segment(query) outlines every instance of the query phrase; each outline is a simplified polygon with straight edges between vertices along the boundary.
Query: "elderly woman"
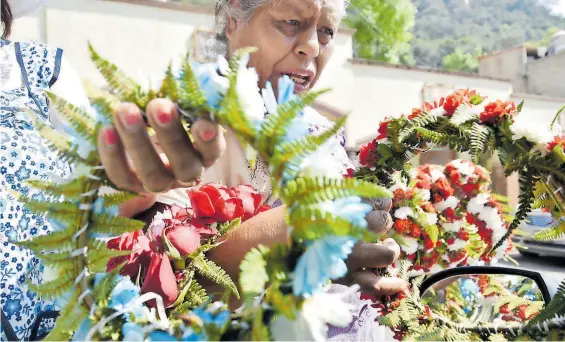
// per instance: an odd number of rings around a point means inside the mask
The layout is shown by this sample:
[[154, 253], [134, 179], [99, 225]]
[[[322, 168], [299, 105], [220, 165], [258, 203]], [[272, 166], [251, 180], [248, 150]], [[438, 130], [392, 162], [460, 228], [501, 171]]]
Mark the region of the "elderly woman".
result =
[[[149, 104], [146, 111], [150, 125], [155, 129], [160, 151], [157, 151], [148, 134], [139, 108], [125, 102], [115, 110], [115, 126], [105, 127], [99, 135], [99, 149], [104, 166], [110, 179], [119, 187], [146, 194], [134, 207], [122, 209], [128, 214], [142, 211], [157, 202], [153, 209], [159, 209], [159, 202], [169, 204], [186, 196], [182, 189], [199, 180], [222, 183], [229, 186], [247, 183], [265, 192], [265, 199], [276, 207], [276, 200], [269, 197], [271, 187], [268, 176], [260, 161], [251, 169], [244, 152], [231, 131], [224, 134], [222, 129], [212, 122], [201, 120], [192, 126], [193, 144], [186, 134], [173, 104], [166, 99], [156, 99]], [[335, 37], [345, 13], [347, 0], [218, 0], [216, 8], [219, 38], [226, 40], [229, 54], [240, 48], [254, 46], [259, 49], [251, 56], [250, 65], [258, 71], [261, 88], [269, 82], [276, 87], [281, 76], [288, 75], [295, 83], [295, 92], [304, 92], [314, 87], [332, 55]], [[224, 243], [210, 252], [210, 256], [237, 281], [240, 262], [248, 251], [259, 244], [269, 245], [286, 241], [287, 228], [285, 224], [283, 209], [279, 207], [264, 213], [248, 221], [230, 233]], [[378, 296], [398, 293], [406, 285], [397, 279], [379, 277], [369, 269], [390, 265], [399, 256], [399, 247], [392, 239], [380, 244], [358, 243], [348, 261], [349, 275], [340, 282], [346, 285], [359, 284], [362, 291]], [[376, 232], [383, 232], [391, 228], [392, 220], [388, 212], [392, 203], [385, 199], [372, 199], [375, 210], [368, 215], [369, 227]], [[310, 129], [315, 133], [332, 126], [328, 120], [309, 110], [311, 121]], [[343, 159], [344, 172], [350, 163], [341, 144], [336, 143], [335, 154]], [[337, 142], [344, 137], [336, 137]]]

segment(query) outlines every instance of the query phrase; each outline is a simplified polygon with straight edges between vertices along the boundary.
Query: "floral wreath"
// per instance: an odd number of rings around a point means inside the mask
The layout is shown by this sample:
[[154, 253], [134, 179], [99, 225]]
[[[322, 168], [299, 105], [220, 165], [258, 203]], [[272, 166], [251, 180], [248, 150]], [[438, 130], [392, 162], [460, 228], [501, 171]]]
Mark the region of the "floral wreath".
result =
[[[44, 191], [50, 200], [36, 200], [20, 196], [29, 209], [46, 213], [56, 232], [18, 243], [32, 250], [50, 269], [48, 281], [32, 287], [39, 295], [54, 298], [61, 309], [56, 325], [47, 340], [214, 340], [327, 339], [327, 324], [346, 326], [353, 317], [339, 295], [325, 293], [324, 288], [330, 281], [343, 277], [347, 271], [345, 261], [357, 240], [375, 241], [366, 228], [365, 216], [372, 206], [362, 203], [361, 197], [392, 197], [388, 191], [374, 184], [341, 175], [329, 141], [342, 127], [346, 119], [340, 119], [333, 128], [318, 135], [310, 135], [304, 128], [303, 108], [313, 102], [322, 92], [314, 92], [301, 96], [294, 95], [293, 84], [288, 78], [281, 79], [276, 97], [270, 84], [260, 92], [256, 70], [246, 68], [250, 51], [238, 53], [229, 63], [220, 57], [217, 67], [203, 66], [192, 67], [186, 58], [179, 76], [169, 67], [159, 91], [146, 91], [91, 49], [92, 59], [112, 89], [112, 93], [101, 94], [92, 101], [101, 120], [92, 123], [84, 111], [51, 94], [52, 103], [60, 110], [74, 131], [73, 139], [60, 135], [47, 125], [35, 121], [36, 127], [61, 157], [76, 165], [71, 179], [31, 180], [30, 185]], [[189, 213], [183, 208], [170, 208], [155, 220], [147, 235], [143, 235], [144, 223], [117, 216], [116, 206], [135, 195], [114, 188], [101, 164], [96, 148], [97, 134], [102, 125], [112, 122], [112, 108], [121, 101], [131, 102], [144, 110], [151, 99], [165, 97], [175, 102], [189, 123], [197, 117], [206, 117], [228, 127], [268, 165], [275, 195], [286, 205], [289, 234], [288, 243], [269, 248], [261, 246], [250, 251], [241, 265], [240, 294], [224, 271], [205, 257], [205, 252], [214, 247], [218, 238], [240, 222], [241, 216], [225, 213], [214, 205], [208, 214]], [[146, 279], [158, 274], [167, 274], [180, 291], [145, 280], [140, 288], [127, 266], [146, 265]], [[212, 202], [221, 198], [224, 209], [236, 190], [209, 186], [190, 195], [193, 205], [205, 195]], [[206, 276], [228, 289], [224, 299], [212, 301], [193, 276], [196, 272]], [[227, 305], [230, 294], [242, 298], [244, 305], [235, 313], [229, 313]], [[171, 278], [171, 271], [185, 268], [181, 279]], [[324, 169], [317, 167], [318, 158], [324, 158]], [[249, 216], [261, 211], [255, 205]], [[151, 252], [151, 262], [142, 261]], [[192, 227], [181, 231], [178, 227]]]

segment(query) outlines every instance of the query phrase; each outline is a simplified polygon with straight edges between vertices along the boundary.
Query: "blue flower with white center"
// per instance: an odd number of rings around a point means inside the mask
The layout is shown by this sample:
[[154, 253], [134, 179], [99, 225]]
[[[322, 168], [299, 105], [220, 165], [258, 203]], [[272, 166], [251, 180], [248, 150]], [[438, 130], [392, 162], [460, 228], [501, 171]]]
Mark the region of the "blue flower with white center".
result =
[[112, 291], [110, 295], [109, 307], [115, 310], [120, 311], [125, 309], [140, 296], [140, 288], [131, 282], [130, 277], [117, 276], [118, 282]]
[[208, 104], [211, 108], [218, 109], [221, 102], [229, 87], [229, 82], [228, 78], [224, 76], [228, 73], [227, 66], [228, 63], [223, 56], [218, 56], [218, 63], [209, 63], [205, 64], [193, 63], [192, 66], [193, 71], [203, 93], [207, 100]]
[[307, 247], [306, 251], [299, 259], [293, 273], [293, 291], [294, 295], [307, 297], [322, 289], [330, 279], [333, 280], [341, 278], [347, 274], [347, 267], [344, 260], [350, 255], [357, 239], [349, 236], [326, 236], [318, 240], [311, 242]]
[[205, 325], [214, 325], [217, 327], [223, 327], [228, 321], [230, 317], [229, 311], [221, 309], [221, 304], [219, 303], [212, 304], [207, 310], [204, 306], [202, 306], [193, 310], [192, 313], [200, 318]]
[[178, 341], [178, 339], [163, 331], [154, 331], [149, 334], [148, 339], [150, 341]]
[[145, 333], [144, 334], [144, 329], [140, 326], [136, 324], [132, 323], [125, 323], [122, 327], [123, 341], [127, 341], [138, 342], [144, 341]]
[[349, 196], [351, 197], [342, 198], [332, 201], [328, 201], [318, 204], [320, 208], [328, 212], [334, 217], [340, 217], [351, 222], [354, 226], [362, 228], [367, 228], [367, 223], [365, 216], [373, 209], [369, 204], [363, 203], [361, 198], [356, 196]]

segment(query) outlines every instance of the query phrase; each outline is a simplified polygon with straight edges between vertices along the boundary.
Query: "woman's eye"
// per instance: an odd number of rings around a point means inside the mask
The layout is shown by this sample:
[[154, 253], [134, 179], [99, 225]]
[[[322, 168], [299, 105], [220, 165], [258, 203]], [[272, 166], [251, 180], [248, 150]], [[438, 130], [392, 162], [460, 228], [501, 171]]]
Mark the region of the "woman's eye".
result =
[[289, 25], [294, 26], [298, 26], [299, 24], [298, 20], [285, 20], [285, 22]]
[[323, 33], [333, 38], [334, 36], [334, 32], [333, 30], [328, 28], [325, 28], [321, 30]]

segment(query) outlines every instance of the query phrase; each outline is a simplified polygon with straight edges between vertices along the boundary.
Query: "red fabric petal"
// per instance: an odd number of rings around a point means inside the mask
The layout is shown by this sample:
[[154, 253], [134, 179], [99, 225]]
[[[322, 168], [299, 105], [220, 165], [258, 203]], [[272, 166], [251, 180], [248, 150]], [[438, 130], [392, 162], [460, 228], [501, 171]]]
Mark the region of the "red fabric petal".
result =
[[[224, 194], [223, 192], [218, 189], [217, 185], [211, 183], [205, 185], [201, 187], [200, 188], [199, 190], [207, 194], [210, 199], [210, 203], [214, 204], [219, 200], [221, 199], [226, 200], [229, 196], [227, 193], [227, 189]], [[227, 194], [227, 197], [227, 198], [225, 197]]]
[[188, 255], [192, 253], [197, 250], [200, 246], [200, 235], [192, 226], [188, 225], [183, 225], [171, 228], [166, 231], [167, 238], [171, 243], [179, 252], [183, 257]]
[[241, 199], [237, 198], [231, 198], [225, 201], [219, 201], [216, 206], [216, 214], [214, 218], [220, 223], [229, 222], [237, 218], [242, 218], [244, 213], [243, 209], [243, 205]]
[[[173, 271], [170, 261], [166, 255], [162, 254], [153, 254], [151, 257], [151, 261], [144, 281], [141, 290], [143, 294], [151, 292], [158, 294], [162, 297], [165, 307], [172, 305], [177, 298], [179, 293], [174, 272]], [[147, 301], [148, 306], [153, 308], [156, 307], [156, 300]]]
[[190, 199], [195, 216], [199, 218], [204, 217], [213, 217], [215, 213], [214, 207], [209, 197], [206, 193], [199, 190], [192, 190], [187, 192]]

